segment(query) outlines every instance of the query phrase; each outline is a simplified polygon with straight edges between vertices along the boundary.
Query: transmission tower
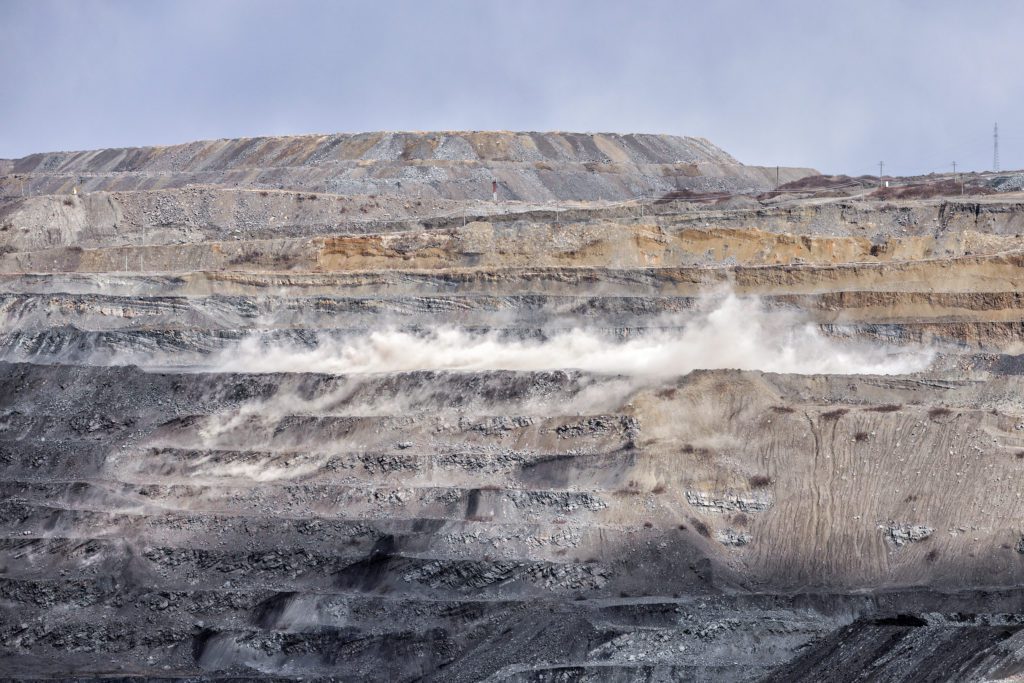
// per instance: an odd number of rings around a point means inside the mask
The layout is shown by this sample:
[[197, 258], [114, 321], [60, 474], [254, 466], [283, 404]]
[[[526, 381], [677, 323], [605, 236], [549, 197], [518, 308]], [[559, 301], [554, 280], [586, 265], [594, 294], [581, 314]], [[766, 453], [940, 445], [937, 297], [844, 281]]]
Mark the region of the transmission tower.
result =
[[999, 166], [998, 127], [998, 123], [994, 124], [993, 143], [993, 171], [999, 172], [1000, 168]]

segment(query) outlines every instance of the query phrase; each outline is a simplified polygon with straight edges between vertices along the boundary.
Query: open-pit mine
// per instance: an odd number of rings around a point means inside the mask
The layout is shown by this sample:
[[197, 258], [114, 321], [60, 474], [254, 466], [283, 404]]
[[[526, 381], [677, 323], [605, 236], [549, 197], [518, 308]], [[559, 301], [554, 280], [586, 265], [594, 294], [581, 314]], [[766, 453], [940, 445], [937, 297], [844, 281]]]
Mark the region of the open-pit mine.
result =
[[7, 680], [438, 681], [1019, 681], [1024, 673], [1024, 187], [1017, 174], [888, 179], [824, 176], [811, 169], [746, 166], [704, 139], [651, 135], [474, 132], [353, 134], [226, 140], [162, 147], [37, 154], [0, 163], [0, 677]]

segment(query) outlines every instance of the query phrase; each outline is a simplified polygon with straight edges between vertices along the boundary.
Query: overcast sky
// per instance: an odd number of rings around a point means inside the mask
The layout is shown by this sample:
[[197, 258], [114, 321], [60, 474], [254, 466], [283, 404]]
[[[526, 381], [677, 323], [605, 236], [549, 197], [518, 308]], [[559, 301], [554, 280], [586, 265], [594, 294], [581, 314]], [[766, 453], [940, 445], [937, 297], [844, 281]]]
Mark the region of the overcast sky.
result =
[[999, 121], [1002, 168], [1024, 168], [1024, 63], [1020, 58], [1024, 27], [1024, 2], [1010, 0], [849, 2], [765, 0], [581, 1], [193, 0], [0, 0], [0, 157], [18, 157], [32, 152], [173, 143], [212, 138], [338, 131], [480, 129], [644, 132], [704, 136], [747, 164], [812, 166], [826, 172], [877, 173], [880, 159], [892, 173], [946, 171], [954, 159], [963, 168], [986, 170], [992, 166], [992, 125]]

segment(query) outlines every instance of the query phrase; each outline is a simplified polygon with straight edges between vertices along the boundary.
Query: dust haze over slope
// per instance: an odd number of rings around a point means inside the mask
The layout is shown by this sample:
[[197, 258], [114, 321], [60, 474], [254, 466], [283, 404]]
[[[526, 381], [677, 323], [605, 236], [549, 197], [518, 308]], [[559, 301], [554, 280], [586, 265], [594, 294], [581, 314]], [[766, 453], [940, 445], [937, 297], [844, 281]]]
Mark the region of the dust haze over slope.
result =
[[[1024, 467], [1024, 296], [1024, 198], [1011, 194], [917, 200], [877, 198], [861, 186], [823, 197], [798, 187], [774, 193], [775, 171], [747, 167], [703, 140], [657, 136], [483, 133], [367, 134], [203, 142], [173, 147], [34, 155], [0, 169], [0, 467], [0, 655], [5, 673], [18, 680], [151, 678], [277, 680], [849, 680], [876, 670], [886, 680], [999, 680], [1019, 673], [1024, 605], [1024, 504], [1017, 486]], [[809, 170], [781, 169], [781, 182], [807, 177]]]
[[236, 347], [225, 350], [214, 366], [221, 371], [355, 373], [405, 372], [420, 370], [510, 370], [539, 371], [566, 368], [591, 372], [663, 378], [682, 375], [697, 369], [736, 369], [799, 374], [903, 374], [921, 371], [929, 365], [935, 352], [925, 349], [898, 349], [879, 344], [839, 342], [824, 337], [815, 326], [795, 312], [767, 311], [756, 297], [743, 299], [727, 292], [705, 297], [694, 315], [685, 318], [659, 319], [640, 337], [616, 341], [596, 329], [578, 328], [554, 331], [543, 341], [519, 341], [503, 339], [496, 333], [475, 333], [455, 328], [436, 328], [417, 333], [397, 330], [379, 330], [345, 341], [321, 340], [313, 350], [266, 345], [259, 337], [249, 337]]

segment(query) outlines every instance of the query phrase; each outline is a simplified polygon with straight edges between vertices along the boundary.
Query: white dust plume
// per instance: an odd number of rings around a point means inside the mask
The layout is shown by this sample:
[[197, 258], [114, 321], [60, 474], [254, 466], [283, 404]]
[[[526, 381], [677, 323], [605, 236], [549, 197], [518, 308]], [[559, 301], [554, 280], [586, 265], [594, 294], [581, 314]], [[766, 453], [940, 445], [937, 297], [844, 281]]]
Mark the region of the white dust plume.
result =
[[707, 299], [689, 318], [673, 320], [670, 329], [654, 329], [626, 341], [615, 340], [600, 331], [583, 328], [552, 332], [545, 341], [511, 340], [494, 333], [473, 333], [450, 327], [439, 327], [425, 334], [388, 329], [341, 341], [322, 339], [316, 348], [268, 346], [253, 336], [219, 357], [217, 370], [245, 372], [314, 372], [345, 375], [430, 370], [478, 371], [495, 370], [537, 371], [563, 369], [654, 378], [682, 375], [698, 369], [736, 369], [799, 374], [902, 374], [924, 370], [932, 360], [934, 353], [921, 348], [899, 349], [873, 344], [840, 341], [824, 336], [816, 325], [792, 311], [768, 310], [758, 298], [730, 294]]

